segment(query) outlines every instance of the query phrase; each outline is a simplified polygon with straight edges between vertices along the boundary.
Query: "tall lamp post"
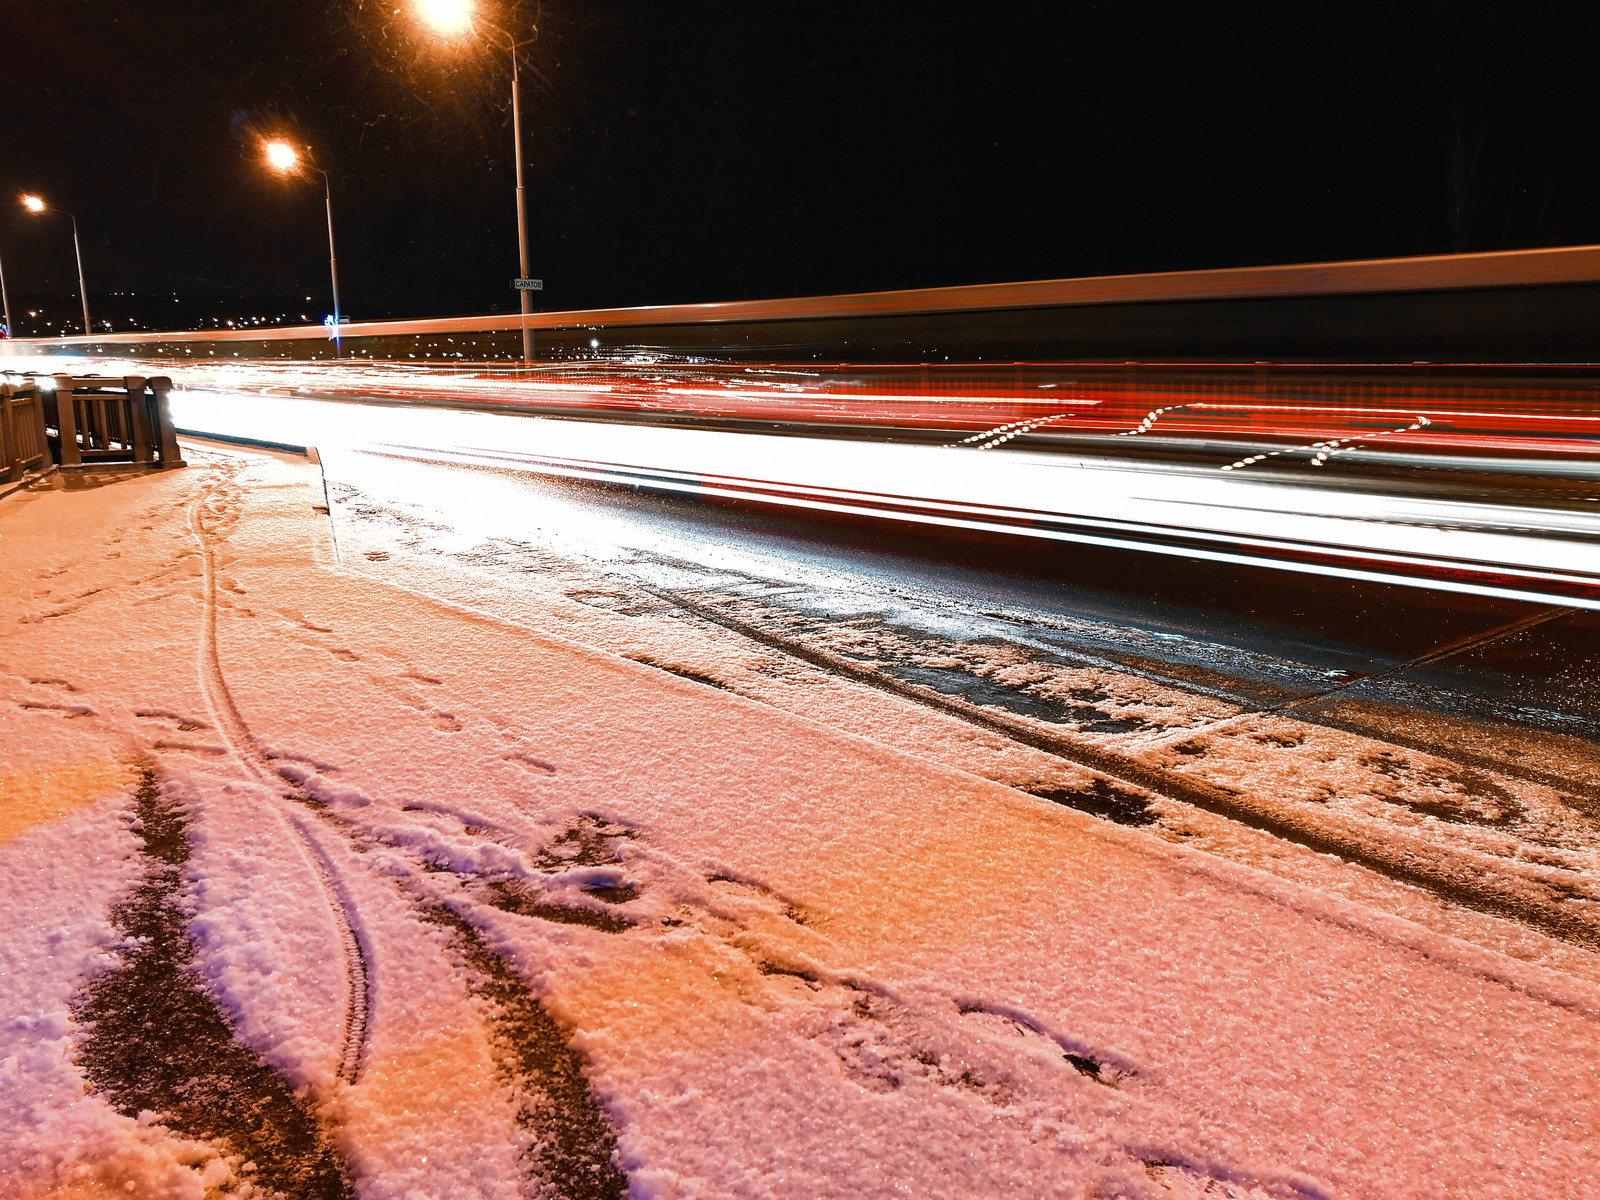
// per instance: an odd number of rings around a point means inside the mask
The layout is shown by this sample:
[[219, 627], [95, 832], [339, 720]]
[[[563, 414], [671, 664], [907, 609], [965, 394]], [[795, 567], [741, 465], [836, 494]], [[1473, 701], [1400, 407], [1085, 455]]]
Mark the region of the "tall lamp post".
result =
[[[325, 187], [325, 203], [330, 261], [330, 274], [333, 303], [333, 325], [336, 357], [342, 356], [341, 314], [331, 198], [331, 182], [327, 171], [313, 164], [310, 168], [323, 176]], [[273, 140], [263, 144], [263, 153], [269, 167], [281, 175], [299, 174], [301, 167], [301, 155], [293, 145], [284, 140]]]
[[0, 262], [0, 308], [3, 308], [5, 331], [5, 335], [7, 339], [14, 337], [14, 331], [11, 319], [11, 312], [9, 306], [9, 297], [6, 285], [3, 262]]
[[87, 298], [87, 290], [84, 280], [83, 261], [77, 223], [75, 215], [49, 205], [38, 195], [29, 194], [22, 197], [22, 205], [31, 213], [40, 214], [51, 212], [69, 216], [72, 225], [85, 332], [86, 336], [92, 336], [92, 329]]
[[[519, 50], [534, 39], [519, 41], [509, 32], [485, 20], [483, 25], [502, 40], [511, 57], [511, 86], [519, 258], [519, 281], [529, 278], [527, 222], [525, 199], [523, 145], [520, 105]], [[447, 36], [463, 36], [471, 33], [474, 25], [474, 0], [414, 0], [415, 10], [422, 20], [438, 32]], [[533, 334], [529, 324], [531, 309], [531, 293], [519, 284], [518, 291], [520, 302], [524, 362], [533, 362]]]

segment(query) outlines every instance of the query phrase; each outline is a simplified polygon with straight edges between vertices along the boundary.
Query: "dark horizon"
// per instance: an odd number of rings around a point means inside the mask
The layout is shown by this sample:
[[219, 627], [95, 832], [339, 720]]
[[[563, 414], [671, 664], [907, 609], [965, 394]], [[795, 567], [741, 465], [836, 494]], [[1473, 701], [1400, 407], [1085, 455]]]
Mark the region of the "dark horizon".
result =
[[[966, 6], [817, 3], [756, 9], [701, 0], [672, 11], [631, 0], [543, 6], [523, 74], [533, 274], [547, 281], [538, 305], [558, 309], [830, 293], [1096, 274], [1600, 242], [1600, 172], [1586, 148], [1597, 102], [1586, 78], [1600, 19], [1559, 6], [1440, 2], [1184, 11], [1157, 5]], [[1, 140], [0, 252], [14, 304], [76, 301], [69, 224], [23, 213], [12, 195], [34, 190], [79, 216], [92, 304], [115, 321], [128, 293], [181, 297], [194, 308], [257, 316], [297, 296], [315, 321], [330, 310], [320, 180], [286, 184], [259, 167], [258, 136], [280, 132], [312, 147], [332, 172], [344, 311], [355, 319], [505, 311], [514, 307], [515, 236], [506, 62], [491, 46], [449, 48], [420, 29], [399, 1], [238, 0], [222, 9], [199, 0], [0, 0], [7, 106]], [[536, 20], [533, 5], [504, 3], [498, 17], [522, 30]]]

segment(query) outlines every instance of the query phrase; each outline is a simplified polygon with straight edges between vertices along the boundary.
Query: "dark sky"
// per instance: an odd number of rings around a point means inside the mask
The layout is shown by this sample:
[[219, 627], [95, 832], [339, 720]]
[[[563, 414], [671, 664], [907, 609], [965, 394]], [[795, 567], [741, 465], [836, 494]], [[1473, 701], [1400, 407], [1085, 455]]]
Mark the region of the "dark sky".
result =
[[[539, 39], [524, 52], [533, 273], [546, 278], [545, 308], [802, 294], [1125, 271], [1600, 241], [1600, 17], [1593, 6], [1446, 0], [1292, 4], [1004, 3], [670, 0], [485, 0], [483, 10]], [[72, 264], [65, 223], [23, 215], [12, 196], [35, 189], [81, 217], [91, 292], [313, 294], [316, 314], [328, 311], [320, 187], [272, 179], [258, 166], [256, 133], [288, 130], [332, 170], [346, 311], [357, 317], [481, 312], [514, 307], [515, 240], [506, 62], [491, 46], [448, 48], [420, 30], [401, 0], [0, 0], [0, 248], [14, 293], [70, 292]]]

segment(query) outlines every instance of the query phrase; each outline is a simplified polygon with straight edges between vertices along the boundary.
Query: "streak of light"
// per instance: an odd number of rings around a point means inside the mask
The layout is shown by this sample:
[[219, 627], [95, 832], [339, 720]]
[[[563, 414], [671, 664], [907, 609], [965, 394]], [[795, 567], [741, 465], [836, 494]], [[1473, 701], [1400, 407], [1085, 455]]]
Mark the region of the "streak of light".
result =
[[1222, 474], [1210, 467], [1031, 452], [952, 456], [946, 446], [881, 443], [429, 409], [394, 409], [270, 397], [218, 397], [189, 394], [173, 398], [180, 427], [280, 442], [354, 448], [432, 461], [521, 471], [817, 511], [1118, 548], [1600, 609], [1600, 527], [1591, 513], [1563, 508], [1401, 495], [1355, 488], [1323, 488], [1297, 481]]
[[1309, 463], [1313, 467], [1321, 467], [1332, 458], [1353, 449], [1358, 443], [1371, 441], [1384, 436], [1413, 432], [1430, 424], [1428, 418], [1420, 415], [1408, 425], [1392, 429], [1375, 431], [1368, 435], [1359, 435], [1311, 443], [1303, 446], [1288, 447], [1261, 454], [1252, 455], [1221, 467], [1221, 471], [1235, 471], [1275, 457], [1313, 450], [1318, 451]]
[[[1162, 452], [1181, 445], [1187, 454], [1214, 455], [1214, 465], [1240, 468], [1301, 450], [1373, 455], [1381, 432], [1386, 453], [1410, 455], [1413, 465], [1465, 454], [1498, 459], [1524, 474], [1557, 469], [1582, 474], [1600, 455], [1600, 397], [1582, 382], [1554, 392], [1540, 384], [1499, 383], [1464, 397], [1458, 384], [1432, 396], [1423, 384], [1363, 385], [1342, 396], [1332, 380], [1323, 404], [1223, 393], [1185, 396], [1183, 386], [1164, 385], [1155, 395], [1137, 385], [1065, 375], [1065, 385], [1046, 391], [993, 376], [989, 395], [982, 382], [959, 373], [937, 387], [906, 390], [906, 369], [839, 369], [838, 375], [758, 382], [743, 368], [715, 364], [630, 367], [603, 364], [553, 367], [529, 378], [478, 365], [469, 370], [397, 363], [215, 362], [185, 362], [178, 373], [187, 387], [252, 392], [275, 389], [332, 399], [348, 398], [407, 404], [481, 405], [594, 419], [655, 420], [665, 418], [831, 426], [840, 437], [870, 426], [875, 437], [895, 429], [972, 448], [1082, 447], [1132, 432], [1151, 419], [1150, 400], [1180, 392], [1143, 443], [1159, 436]], [[150, 376], [173, 371], [174, 363], [126, 358], [62, 358], [11, 358], [11, 365]], [[880, 389], [862, 388], [863, 378], [884, 380]], [[1044, 367], [1021, 368], [1036, 378]], [[1070, 423], [1051, 420], [1069, 411]]]
[[[791, 508], [845, 516], [866, 517], [984, 533], [1036, 538], [1394, 585], [1600, 610], [1600, 576], [1537, 570], [1488, 570], [1480, 565], [1421, 555], [1387, 554], [1364, 549], [1276, 539], [1207, 534], [1176, 526], [1130, 525], [1126, 536], [1045, 525], [1054, 515], [1003, 511], [986, 520], [981, 506], [927, 504], [914, 509], [895, 497], [836, 500], [828, 490], [782, 492], [740, 479], [657, 471], [645, 472], [603, 463], [530, 458], [480, 451], [474, 454], [413, 447], [387, 446], [384, 452], [418, 461], [521, 470], [535, 474]], [[1184, 543], [1187, 537], [1235, 545], [1235, 551]], [[430, 502], [448, 504], [448, 498], [430, 494]], [[1510, 582], [1479, 582], [1473, 575]]]

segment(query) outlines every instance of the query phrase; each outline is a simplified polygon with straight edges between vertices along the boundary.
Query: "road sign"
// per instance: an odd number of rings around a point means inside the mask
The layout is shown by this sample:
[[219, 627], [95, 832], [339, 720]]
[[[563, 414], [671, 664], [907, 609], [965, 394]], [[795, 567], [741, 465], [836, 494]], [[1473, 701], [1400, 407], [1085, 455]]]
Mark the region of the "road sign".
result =
[[542, 291], [544, 286], [543, 279], [536, 279], [520, 278], [513, 281], [513, 286], [515, 290], [524, 291]]

